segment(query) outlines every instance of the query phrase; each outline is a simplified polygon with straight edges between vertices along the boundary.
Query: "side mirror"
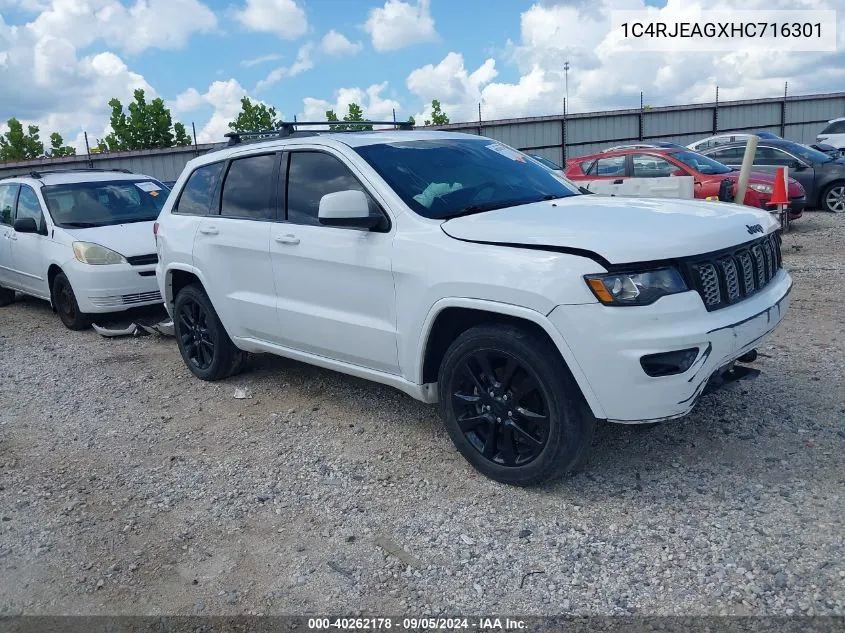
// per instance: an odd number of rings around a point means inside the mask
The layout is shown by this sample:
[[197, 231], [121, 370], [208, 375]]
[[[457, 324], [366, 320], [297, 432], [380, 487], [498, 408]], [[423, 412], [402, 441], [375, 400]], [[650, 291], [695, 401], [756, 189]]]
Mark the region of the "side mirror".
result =
[[800, 161], [796, 160], [795, 159], [790, 166], [790, 168], [795, 170], [797, 171], [801, 171], [807, 169], [807, 165]]
[[372, 229], [381, 224], [382, 218], [371, 215], [367, 198], [363, 192], [356, 190], [345, 190], [324, 195], [320, 200], [318, 214], [318, 219], [321, 224], [331, 226]]
[[30, 217], [24, 218], [16, 219], [13, 226], [14, 230], [19, 233], [38, 233], [39, 229], [35, 219]]

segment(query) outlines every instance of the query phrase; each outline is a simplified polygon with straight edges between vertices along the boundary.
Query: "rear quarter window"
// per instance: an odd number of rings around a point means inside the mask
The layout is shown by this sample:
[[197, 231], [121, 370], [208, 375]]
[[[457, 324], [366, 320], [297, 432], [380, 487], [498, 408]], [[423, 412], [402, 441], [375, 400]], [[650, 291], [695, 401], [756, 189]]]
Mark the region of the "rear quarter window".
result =
[[212, 204], [224, 165], [223, 161], [199, 167], [193, 171], [181, 192], [173, 209], [174, 213], [189, 215], [206, 215], [210, 213]]

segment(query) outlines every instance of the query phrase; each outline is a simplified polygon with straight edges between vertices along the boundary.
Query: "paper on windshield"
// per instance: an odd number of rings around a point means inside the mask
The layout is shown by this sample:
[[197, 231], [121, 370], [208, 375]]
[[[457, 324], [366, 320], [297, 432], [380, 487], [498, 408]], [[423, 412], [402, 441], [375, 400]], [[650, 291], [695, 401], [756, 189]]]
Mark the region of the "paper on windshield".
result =
[[523, 163], [526, 163], [524, 157], [518, 152], [498, 143], [494, 143], [486, 146], [487, 149], [498, 153], [512, 160]]
[[138, 182], [134, 183], [136, 187], [148, 193], [161, 191], [161, 187], [156, 184], [157, 183], [151, 182]]

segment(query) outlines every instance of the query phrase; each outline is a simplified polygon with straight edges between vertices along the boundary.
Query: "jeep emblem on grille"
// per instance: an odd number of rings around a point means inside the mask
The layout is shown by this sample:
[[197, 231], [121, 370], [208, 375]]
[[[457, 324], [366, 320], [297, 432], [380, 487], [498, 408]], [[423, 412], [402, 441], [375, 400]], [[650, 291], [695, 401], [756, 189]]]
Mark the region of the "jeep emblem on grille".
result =
[[764, 230], [760, 224], [755, 224], [753, 225], [745, 225], [747, 226], [747, 230], [749, 234], [762, 233], [764, 232]]

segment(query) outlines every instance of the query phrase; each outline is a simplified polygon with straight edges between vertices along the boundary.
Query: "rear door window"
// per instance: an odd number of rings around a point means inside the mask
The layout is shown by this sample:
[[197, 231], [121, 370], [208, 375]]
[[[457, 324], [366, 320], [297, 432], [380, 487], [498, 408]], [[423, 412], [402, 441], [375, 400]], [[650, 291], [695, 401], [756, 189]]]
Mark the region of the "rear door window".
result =
[[226, 217], [263, 220], [276, 220], [276, 212], [274, 203], [275, 191], [278, 182], [279, 158], [278, 154], [264, 154], [237, 159], [232, 161], [227, 172], [222, 189], [220, 215]]
[[207, 215], [210, 211], [218, 183], [224, 165], [222, 161], [197, 168], [191, 175], [181, 193], [173, 212], [181, 214], [194, 215]]
[[625, 176], [625, 167], [626, 157], [623, 155], [597, 159], [589, 168], [589, 175], [603, 177], [621, 177]]

